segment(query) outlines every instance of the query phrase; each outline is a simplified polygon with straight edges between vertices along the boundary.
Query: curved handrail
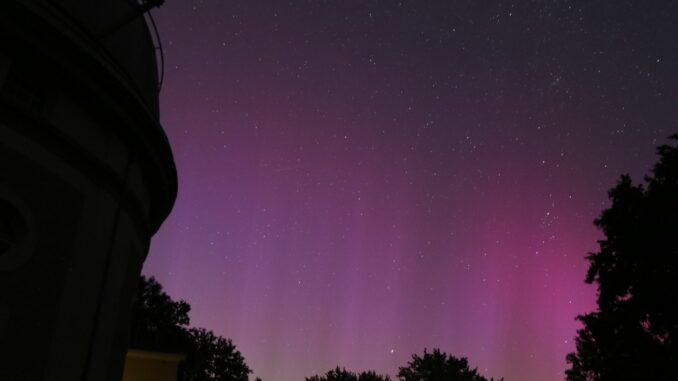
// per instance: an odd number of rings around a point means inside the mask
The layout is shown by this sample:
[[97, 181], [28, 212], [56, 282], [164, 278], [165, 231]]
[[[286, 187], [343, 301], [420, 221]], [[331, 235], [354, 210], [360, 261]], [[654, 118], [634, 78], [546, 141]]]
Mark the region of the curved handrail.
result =
[[152, 27], [154, 33], [157, 46], [153, 46], [158, 53], [160, 60], [158, 67], [158, 92], [160, 92], [162, 88], [164, 80], [164, 75], [165, 71], [164, 69], [165, 63], [164, 54], [161, 37], [158, 29], [152, 14], [149, 9], [146, 13]]

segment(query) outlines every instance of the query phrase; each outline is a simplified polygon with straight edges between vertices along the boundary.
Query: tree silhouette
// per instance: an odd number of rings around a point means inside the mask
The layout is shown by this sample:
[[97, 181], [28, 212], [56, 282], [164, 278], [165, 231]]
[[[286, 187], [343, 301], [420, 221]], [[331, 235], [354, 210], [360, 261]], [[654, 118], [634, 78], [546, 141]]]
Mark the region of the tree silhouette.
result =
[[336, 368], [329, 371], [324, 375], [320, 376], [316, 375], [304, 379], [307, 381], [390, 381], [390, 377], [386, 375], [380, 375], [373, 371], [367, 371], [359, 373], [350, 372], [343, 368], [336, 367]]
[[178, 302], [171, 299], [163, 290], [161, 285], [153, 278], [146, 278], [141, 276], [133, 306], [130, 345], [134, 348], [158, 351], [182, 353], [186, 355], [186, 360], [180, 365], [179, 380], [184, 381], [247, 381], [251, 371], [240, 353], [235, 347], [230, 340], [217, 336], [211, 331], [201, 328], [189, 328], [190, 321], [188, 315], [191, 306], [183, 300]]
[[[649, 176], [645, 176], [646, 186], [634, 185], [628, 175], [624, 175], [609, 193], [612, 205], [593, 223], [605, 233], [605, 239], [599, 241], [600, 250], [587, 256], [590, 264], [585, 282], [597, 284], [597, 311], [577, 317], [583, 324], [576, 339], [576, 352], [568, 355], [567, 360], [571, 367], [565, 372], [568, 381], [678, 380], [678, 346], [676, 342], [678, 331], [678, 146], [664, 145], [658, 148], [660, 159]], [[672, 135], [671, 140], [678, 140], [678, 135]]]
[[415, 354], [412, 356], [412, 360], [408, 363], [408, 367], [399, 367], [398, 378], [402, 381], [487, 381], [486, 378], [478, 374], [477, 369], [470, 369], [466, 358], [457, 358], [440, 351], [439, 349], [434, 349], [432, 353], [425, 350], [422, 358]]
[[214, 335], [212, 331], [207, 330], [203, 328], [193, 328], [189, 330], [191, 339], [187, 357], [184, 365], [180, 372], [183, 377], [182, 380], [191, 381], [247, 381], [250, 370], [239, 351], [238, 352], [230, 340]]
[[190, 344], [190, 336], [188, 330], [190, 305], [182, 300], [177, 302], [171, 299], [163, 290], [161, 285], [153, 278], [146, 278], [141, 275], [133, 305], [131, 325], [131, 338], [130, 343], [131, 347], [141, 349], [172, 352], [180, 352]]

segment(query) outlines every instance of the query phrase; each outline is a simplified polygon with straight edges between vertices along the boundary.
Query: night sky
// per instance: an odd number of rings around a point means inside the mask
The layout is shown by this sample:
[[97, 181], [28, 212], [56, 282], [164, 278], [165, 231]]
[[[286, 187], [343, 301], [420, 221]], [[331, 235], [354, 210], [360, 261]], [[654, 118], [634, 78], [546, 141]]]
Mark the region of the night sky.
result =
[[457, 356], [464, 356], [486, 376], [505, 377], [507, 381], [554, 381], [564, 379], [565, 355], [574, 350], [575, 316], [595, 308], [595, 287], [584, 284], [587, 252], [594, 251], [601, 236], [591, 222], [608, 203], [606, 192], [627, 171], [638, 181], [656, 160], [655, 148], [678, 129], [678, 1], [291, 1], [170, 0], [154, 13], [165, 49], [165, 80], [161, 95], [161, 119], [173, 148], [179, 174], [179, 195], [173, 211], [153, 241], [143, 273], [157, 277], [172, 297], [190, 302], [192, 323], [232, 339], [256, 375], [267, 381], [296, 381], [339, 365], [355, 371], [370, 369], [392, 375], [415, 354], [435, 347]]

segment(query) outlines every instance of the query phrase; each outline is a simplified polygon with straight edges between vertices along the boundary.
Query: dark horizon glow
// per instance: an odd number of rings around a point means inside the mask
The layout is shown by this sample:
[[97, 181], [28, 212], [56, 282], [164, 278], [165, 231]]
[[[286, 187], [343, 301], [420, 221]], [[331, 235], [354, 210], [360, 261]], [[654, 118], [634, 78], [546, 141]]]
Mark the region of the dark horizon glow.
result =
[[143, 273], [155, 276], [172, 296], [191, 303], [191, 322], [232, 339], [255, 374], [265, 381], [297, 381], [340, 365], [355, 371], [371, 369], [393, 376], [415, 354], [434, 347], [464, 357], [485, 376], [515, 381], [563, 381], [566, 353], [573, 351], [577, 315], [594, 309], [595, 288], [584, 284], [587, 252], [594, 251], [601, 236], [591, 222], [608, 203], [606, 193], [626, 171], [638, 182], [656, 160], [654, 149], [678, 128], [676, 72], [678, 65], [678, 4], [670, 1], [619, 5], [602, 2], [447, 2], [297, 1], [292, 3], [206, 0], [169, 2], [154, 13], [162, 35], [167, 62], [161, 116], [176, 157], [180, 191], [175, 209], [154, 239]]

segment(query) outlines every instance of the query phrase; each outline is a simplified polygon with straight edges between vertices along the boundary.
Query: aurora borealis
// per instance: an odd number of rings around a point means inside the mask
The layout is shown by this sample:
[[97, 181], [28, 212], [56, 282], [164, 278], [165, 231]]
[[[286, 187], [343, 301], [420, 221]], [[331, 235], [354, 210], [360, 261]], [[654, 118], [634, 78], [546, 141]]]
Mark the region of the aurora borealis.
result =
[[190, 302], [192, 323], [232, 339], [256, 375], [267, 381], [296, 381], [339, 365], [357, 371], [371, 369], [392, 375], [414, 354], [434, 347], [467, 358], [483, 375], [513, 381], [554, 381], [564, 379], [565, 355], [573, 350], [577, 315], [594, 309], [595, 288], [584, 283], [587, 253], [596, 249], [597, 231], [591, 222], [607, 204], [606, 192], [623, 172], [639, 181], [655, 160], [654, 149], [678, 129], [678, 39], [678, 4], [674, 1], [641, 2], [541, 1], [506, 2], [500, 1], [185, 1], [169, 1], [153, 13], [162, 36], [165, 58], [165, 79], [161, 97], [161, 119], [174, 151], [179, 175], [179, 193], [175, 209], [154, 239], [143, 273], [155, 276], [172, 296]]

